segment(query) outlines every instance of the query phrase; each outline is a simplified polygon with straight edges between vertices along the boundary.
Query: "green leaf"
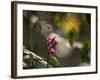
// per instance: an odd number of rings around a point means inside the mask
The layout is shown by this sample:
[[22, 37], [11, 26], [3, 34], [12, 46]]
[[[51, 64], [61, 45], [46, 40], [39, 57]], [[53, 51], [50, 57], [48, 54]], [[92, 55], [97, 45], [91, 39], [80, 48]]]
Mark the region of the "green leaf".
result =
[[49, 60], [49, 63], [54, 66], [54, 67], [59, 65], [60, 64], [58, 60], [54, 55], [53, 58], [52, 56]]
[[84, 40], [83, 43], [83, 48], [81, 50], [81, 56], [82, 62], [86, 62], [89, 63], [90, 61], [90, 56], [88, 56], [88, 55], [90, 51], [90, 45], [89, 40]]
[[47, 65], [43, 63], [43, 62], [39, 60], [39, 61], [36, 62], [36, 67], [39, 68], [46, 68], [47, 66]]
[[68, 40], [71, 46], [73, 46], [74, 41], [77, 39], [78, 34], [76, 30], [74, 29], [72, 29], [66, 33], [66, 37]]
[[84, 25], [89, 26], [89, 25], [86, 14], [82, 14], [82, 20]]

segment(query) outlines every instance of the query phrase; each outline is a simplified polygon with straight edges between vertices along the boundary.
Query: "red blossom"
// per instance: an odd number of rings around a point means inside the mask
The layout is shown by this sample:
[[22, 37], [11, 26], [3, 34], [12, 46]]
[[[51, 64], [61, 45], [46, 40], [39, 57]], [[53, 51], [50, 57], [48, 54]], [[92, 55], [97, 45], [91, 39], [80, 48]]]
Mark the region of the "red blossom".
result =
[[54, 38], [49, 38], [47, 39], [48, 51], [48, 55], [50, 56], [54, 54], [55, 54], [55, 49], [56, 51], [55, 45], [56, 47], [56, 39], [55, 41], [56, 36], [52, 37]]

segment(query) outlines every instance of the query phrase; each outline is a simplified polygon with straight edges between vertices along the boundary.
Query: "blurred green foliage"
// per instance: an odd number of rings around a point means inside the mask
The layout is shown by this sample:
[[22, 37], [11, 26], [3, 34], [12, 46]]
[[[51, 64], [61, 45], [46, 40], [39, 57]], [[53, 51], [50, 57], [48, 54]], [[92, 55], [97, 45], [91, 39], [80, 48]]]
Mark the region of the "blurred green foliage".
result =
[[71, 46], [73, 47], [73, 44], [74, 42], [77, 38], [78, 34], [75, 29], [73, 29], [69, 30], [66, 34], [66, 37], [68, 40]]
[[89, 40], [84, 40], [83, 43], [83, 48], [82, 48], [80, 53], [81, 55], [82, 62], [86, 62], [90, 63], [90, 44]]
[[56, 67], [59, 66], [60, 62], [58, 61], [57, 57], [53, 56], [51, 57], [50, 58], [48, 62], [50, 64], [54, 66], [52, 67]]

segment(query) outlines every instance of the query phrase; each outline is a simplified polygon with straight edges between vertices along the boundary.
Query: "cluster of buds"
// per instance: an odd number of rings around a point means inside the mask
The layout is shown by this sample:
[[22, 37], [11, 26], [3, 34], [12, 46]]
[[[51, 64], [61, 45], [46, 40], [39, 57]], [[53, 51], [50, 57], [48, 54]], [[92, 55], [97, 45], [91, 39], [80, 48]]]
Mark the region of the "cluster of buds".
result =
[[54, 38], [48, 38], [47, 40], [48, 50], [48, 54], [50, 58], [52, 55], [55, 55], [56, 45], [57, 41], [56, 43], [56, 39], [55, 41], [56, 36], [52, 37]]

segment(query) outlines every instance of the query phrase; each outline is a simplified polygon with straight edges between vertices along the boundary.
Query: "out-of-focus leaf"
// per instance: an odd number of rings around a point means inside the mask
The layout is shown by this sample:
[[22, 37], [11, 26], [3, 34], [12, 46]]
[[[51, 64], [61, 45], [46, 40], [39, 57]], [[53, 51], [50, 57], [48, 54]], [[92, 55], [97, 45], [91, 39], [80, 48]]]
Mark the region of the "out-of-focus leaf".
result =
[[70, 43], [71, 46], [73, 46], [73, 44], [76, 39], [78, 35], [78, 34], [75, 29], [73, 29], [69, 30], [66, 34], [66, 37]]
[[46, 68], [47, 66], [48, 65], [44, 63], [43, 60], [35, 60], [35, 65], [32, 66], [35, 66], [37, 68]]
[[88, 56], [90, 51], [90, 44], [88, 40], [84, 40], [86, 41], [83, 41], [83, 48], [81, 50], [81, 56], [82, 62], [88, 62], [89, 64], [90, 60], [90, 56]]
[[59, 65], [60, 63], [56, 57], [54, 56], [49, 59], [49, 63], [54, 66], [54, 67]]
[[66, 17], [66, 14], [68, 13], [55, 13], [54, 16], [54, 20], [53, 18], [55, 26], [57, 26], [59, 28], [62, 26], [62, 22], [65, 21]]
[[82, 20], [84, 25], [89, 26], [87, 19], [87, 16], [84, 14], [82, 14]]

